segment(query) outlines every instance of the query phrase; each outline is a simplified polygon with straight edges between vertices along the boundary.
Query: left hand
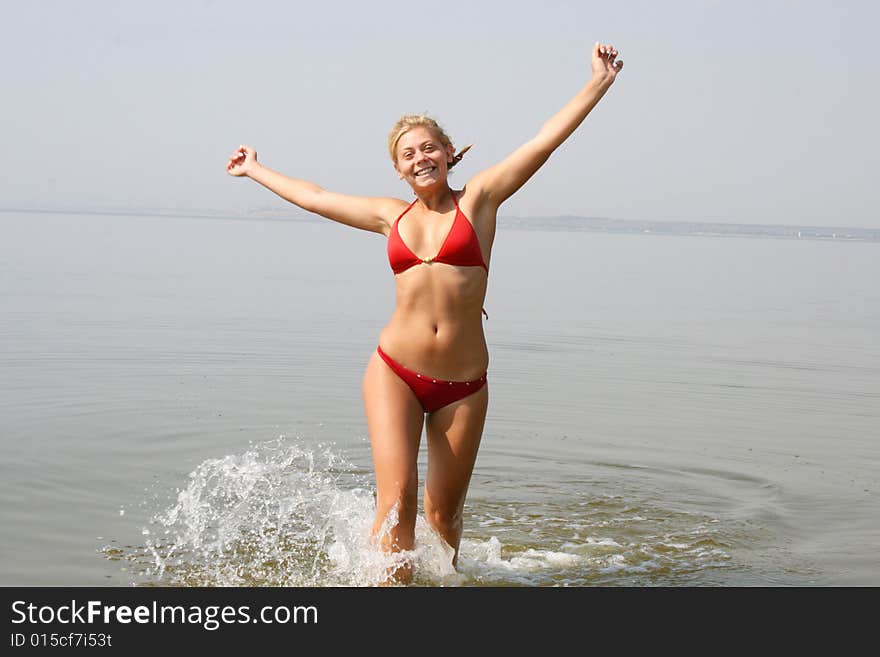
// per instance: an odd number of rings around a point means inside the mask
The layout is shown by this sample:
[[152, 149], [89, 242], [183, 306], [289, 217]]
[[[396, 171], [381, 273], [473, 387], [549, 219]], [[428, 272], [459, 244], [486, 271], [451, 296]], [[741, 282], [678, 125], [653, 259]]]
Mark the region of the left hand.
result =
[[591, 54], [591, 65], [594, 78], [604, 79], [611, 83], [623, 67], [623, 60], [616, 60], [618, 52], [612, 45], [606, 44], [602, 44], [597, 42], [593, 48]]

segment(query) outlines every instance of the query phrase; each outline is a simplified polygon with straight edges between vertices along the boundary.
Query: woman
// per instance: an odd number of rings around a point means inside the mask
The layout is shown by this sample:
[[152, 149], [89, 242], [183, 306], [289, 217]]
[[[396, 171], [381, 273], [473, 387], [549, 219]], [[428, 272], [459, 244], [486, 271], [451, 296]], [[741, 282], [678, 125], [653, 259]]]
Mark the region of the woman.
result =
[[[588, 84], [539, 130], [538, 134], [501, 162], [472, 177], [461, 191], [449, 188], [447, 171], [459, 161], [450, 139], [433, 120], [421, 115], [406, 115], [395, 126], [389, 138], [389, 152], [399, 177], [410, 185], [416, 197], [412, 203], [390, 198], [353, 197], [329, 192], [314, 184], [284, 176], [257, 163], [255, 150], [243, 145], [231, 156], [226, 170], [233, 176], [247, 176], [301, 208], [346, 225], [387, 235], [389, 261], [396, 277], [397, 305], [367, 366], [363, 382], [363, 396], [375, 468], [377, 508], [373, 531], [384, 551], [399, 553], [413, 548], [418, 499], [417, 455], [423, 426], [428, 441], [428, 466], [424, 495], [424, 517], [453, 550], [456, 564], [462, 531], [463, 506], [481, 438], [488, 402], [486, 379], [488, 353], [482, 326], [482, 311], [498, 208], [540, 168], [553, 151], [577, 128], [614, 81], [623, 64], [613, 46], [596, 43], [591, 54], [592, 77]], [[412, 566], [404, 557], [389, 575], [389, 582], [409, 582]]]

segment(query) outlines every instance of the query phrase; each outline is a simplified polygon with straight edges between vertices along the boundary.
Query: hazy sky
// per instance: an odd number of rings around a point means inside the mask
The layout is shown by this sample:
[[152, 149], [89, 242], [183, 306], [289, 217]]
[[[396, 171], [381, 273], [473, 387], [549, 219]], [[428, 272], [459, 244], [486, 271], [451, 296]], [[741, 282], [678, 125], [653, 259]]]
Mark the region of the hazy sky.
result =
[[220, 1], [3, 1], [4, 38], [0, 47], [0, 116], [6, 156], [0, 159], [0, 208], [172, 208], [242, 211], [284, 204], [251, 181], [226, 176], [225, 159], [240, 142], [254, 146], [263, 164], [339, 192], [411, 198], [411, 190], [394, 175], [385, 146], [388, 130], [401, 113], [429, 111], [446, 127], [457, 144], [476, 143], [452, 178], [457, 187], [528, 139], [589, 79], [589, 49], [598, 40], [616, 45], [626, 65], [617, 82], [578, 131], [500, 212], [508, 216], [576, 215], [649, 220], [683, 220], [880, 227], [880, 197], [877, 167], [880, 59], [875, 43], [880, 4], [871, 2], [681, 0], [664, 2], [511, 1], [463, 2]]

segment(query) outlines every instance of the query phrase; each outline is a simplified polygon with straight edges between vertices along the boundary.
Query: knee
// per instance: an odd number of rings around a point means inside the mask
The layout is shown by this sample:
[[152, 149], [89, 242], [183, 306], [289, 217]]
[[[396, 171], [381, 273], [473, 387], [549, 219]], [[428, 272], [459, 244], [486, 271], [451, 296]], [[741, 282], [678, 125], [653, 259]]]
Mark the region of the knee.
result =
[[461, 529], [462, 523], [462, 510], [460, 505], [451, 505], [432, 503], [426, 503], [425, 512], [426, 519], [432, 527], [444, 536], [457, 531]]
[[387, 551], [409, 550], [413, 548], [417, 509], [417, 494], [408, 487], [401, 487], [391, 491], [383, 491], [383, 496], [377, 496], [377, 502], [376, 515], [372, 529], [371, 534], [378, 539], [380, 547]]
[[405, 487], [401, 489], [386, 493], [379, 499], [377, 499], [377, 510], [384, 515], [394, 509], [401, 519], [412, 517], [414, 518], [417, 513], [418, 505], [417, 492]]
[[414, 475], [408, 482], [400, 482], [393, 486], [387, 487], [377, 492], [377, 522], [382, 522], [391, 514], [396, 514], [397, 519], [394, 525], [406, 525], [414, 524], [418, 508], [418, 489], [417, 480]]

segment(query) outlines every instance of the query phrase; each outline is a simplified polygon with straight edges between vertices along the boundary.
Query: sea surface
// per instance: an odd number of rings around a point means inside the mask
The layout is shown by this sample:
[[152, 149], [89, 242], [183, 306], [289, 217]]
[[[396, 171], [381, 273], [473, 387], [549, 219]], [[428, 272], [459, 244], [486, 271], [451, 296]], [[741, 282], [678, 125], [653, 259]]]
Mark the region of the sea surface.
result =
[[[458, 569], [451, 567], [448, 550], [420, 518], [417, 530], [415, 586], [880, 586], [880, 243], [500, 228], [493, 253], [485, 327], [490, 350], [488, 421], [465, 509], [465, 529]], [[387, 565], [367, 536], [373, 517], [372, 465], [361, 400], [362, 373], [394, 304], [394, 287], [382, 237], [328, 222], [152, 216], [0, 212], [0, 586], [203, 585], [353, 586], [374, 584]]]

